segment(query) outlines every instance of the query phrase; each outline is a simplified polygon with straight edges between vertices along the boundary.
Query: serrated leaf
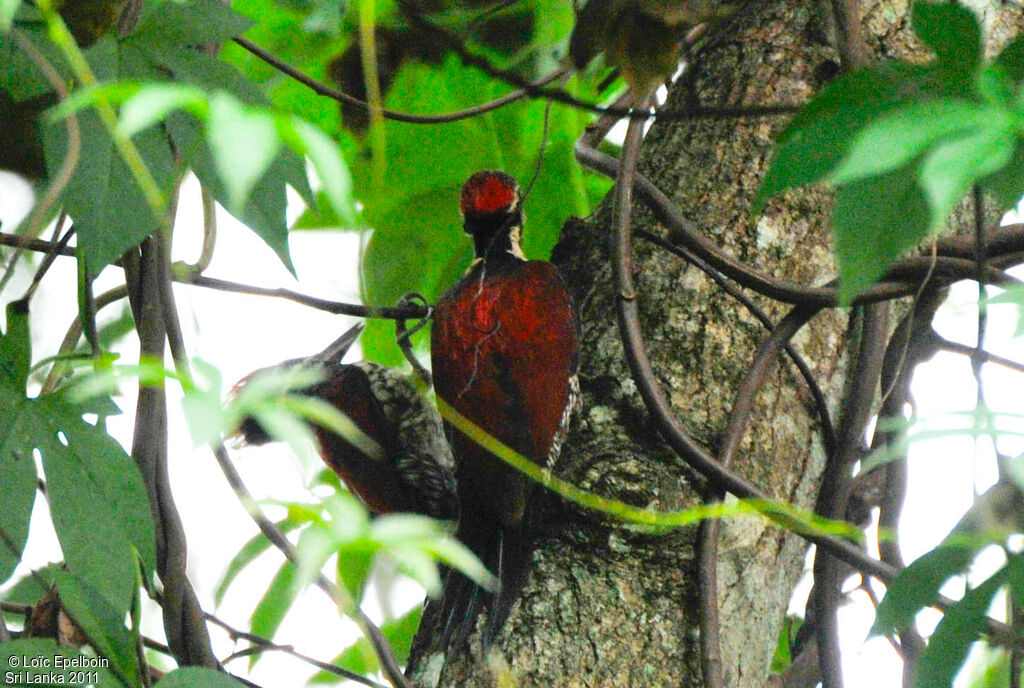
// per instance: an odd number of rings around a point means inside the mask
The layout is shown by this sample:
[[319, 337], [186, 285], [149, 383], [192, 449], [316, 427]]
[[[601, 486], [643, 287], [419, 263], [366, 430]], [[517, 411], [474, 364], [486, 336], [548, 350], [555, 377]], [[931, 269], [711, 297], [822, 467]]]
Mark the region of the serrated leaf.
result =
[[908, 628], [919, 611], [934, 602], [942, 585], [951, 577], [963, 572], [972, 560], [976, 550], [972, 547], [944, 544], [923, 555], [913, 562], [889, 585], [885, 596], [876, 609], [876, 617], [870, 633], [874, 635], [886, 635]]
[[[117, 259], [129, 248], [136, 245], [153, 231], [155, 219], [131, 172], [114, 149], [113, 143], [94, 112], [86, 112], [78, 116], [81, 139], [81, 149], [76, 173], [64, 192], [65, 207], [74, 218], [79, 249], [83, 251], [92, 274], [96, 274], [105, 266]], [[166, 191], [171, 185], [173, 160], [167, 136], [153, 129], [139, 133], [133, 140], [146, 165], [160, 187]], [[67, 133], [63, 123], [56, 123], [44, 128], [44, 140], [48, 169], [53, 176], [60, 169], [67, 151]]]
[[[300, 588], [296, 583], [297, 568], [290, 562], [285, 560], [278, 570], [253, 612], [250, 621], [251, 632], [262, 637], [272, 638], [297, 597]], [[259, 659], [261, 654], [255, 654], [250, 659], [250, 669]]]
[[987, 127], [937, 146], [924, 157], [919, 170], [919, 182], [926, 194], [931, 210], [931, 229], [941, 228], [954, 207], [968, 190], [978, 181], [1003, 168], [1012, 158], [1015, 148], [1015, 138], [1011, 127], [1000, 128], [998, 122], [993, 122]]
[[206, 139], [212, 153], [214, 163], [227, 191], [228, 208], [235, 214], [241, 213], [248, 195], [276, 158], [280, 143], [273, 115], [263, 110], [247, 107], [226, 93], [216, 93], [211, 96], [208, 119], [206, 123]]
[[128, 610], [135, 584], [135, 559], [138, 554], [148, 575], [155, 571], [156, 553], [154, 534], [147, 493], [137, 466], [118, 443], [103, 430], [82, 420], [80, 411], [56, 398], [47, 397], [34, 401], [31, 414], [32, 432], [26, 439], [28, 444], [41, 450], [54, 526], [69, 568], [80, 580], [94, 588], [122, 615]]
[[943, 99], [909, 105], [876, 120], [864, 128], [855, 138], [847, 155], [837, 169], [828, 176], [828, 182], [841, 184], [888, 172], [903, 166], [924, 153], [928, 147], [942, 140], [978, 130], [1004, 122], [1007, 118], [1004, 110], [963, 100]]
[[[261, 533], [247, 541], [229, 563], [225, 572], [215, 588], [214, 595], [215, 605], [220, 605], [227, 590], [238, 575], [261, 554], [269, 549], [271, 544], [265, 535]], [[286, 534], [296, 529], [301, 523], [289, 518], [276, 522], [277, 527]]]
[[[37, 476], [32, 454], [33, 446], [31, 439], [34, 430], [29, 409], [32, 403], [25, 398], [23, 388], [17, 389], [0, 381], [0, 475], [4, 476], [0, 483], [0, 524], [19, 552], [24, 550], [28, 534], [30, 518], [35, 497]], [[0, 582], [7, 581], [21, 559], [5, 545], [0, 550]]]
[[157, 683], [155, 688], [239, 688], [244, 685], [224, 672], [202, 667], [182, 667], [166, 675]]
[[970, 646], [984, 629], [987, 612], [993, 598], [1007, 578], [1008, 568], [1004, 567], [976, 587], [967, 591], [961, 600], [947, 608], [941, 621], [929, 640], [928, 645], [918, 664], [913, 684], [917, 688], [932, 688], [952, 685], [953, 679], [965, 659]]
[[931, 217], [927, 199], [920, 187], [912, 167], [907, 167], [879, 176], [864, 179], [842, 186], [837, 194], [833, 214], [835, 247], [839, 269], [840, 302], [847, 305], [858, 294], [867, 288], [885, 272], [889, 265], [905, 251], [919, 242], [928, 232]]
[[[87, 660], [85, 656], [72, 648], [58, 646], [54, 640], [46, 638], [33, 638], [29, 639], [19, 639], [0, 644], [0, 667], [4, 668], [5, 673], [15, 667], [12, 657], [23, 657], [38, 658], [43, 666], [29, 667], [18, 667], [18, 672], [24, 672], [20, 685], [52, 684], [59, 680], [66, 685], [81, 685], [80, 680], [76, 682], [76, 677], [80, 679], [82, 673], [81, 664]], [[113, 673], [103, 666], [88, 669], [90, 673], [94, 671], [96, 680], [87, 684], [99, 688], [110, 688], [120, 683]], [[63, 668], [56, 668], [58, 656], [62, 657], [61, 664]], [[74, 666], [72, 659], [77, 660], [80, 666]], [[237, 688], [237, 684], [233, 684], [230, 688]], [[49, 658], [48, 662], [41, 661]]]
[[972, 72], [979, 66], [982, 56], [982, 43], [981, 30], [977, 20], [971, 11], [961, 5], [949, 3], [915, 2], [912, 11], [912, 21], [915, 34], [934, 51], [943, 67], [951, 71], [962, 72]]
[[139, 682], [139, 670], [133, 635], [124, 624], [124, 613], [115, 609], [104, 596], [71, 574], [64, 572], [57, 572], [56, 581], [62, 605], [100, 655], [109, 660], [111, 668], [120, 676], [126, 686], [136, 686]]

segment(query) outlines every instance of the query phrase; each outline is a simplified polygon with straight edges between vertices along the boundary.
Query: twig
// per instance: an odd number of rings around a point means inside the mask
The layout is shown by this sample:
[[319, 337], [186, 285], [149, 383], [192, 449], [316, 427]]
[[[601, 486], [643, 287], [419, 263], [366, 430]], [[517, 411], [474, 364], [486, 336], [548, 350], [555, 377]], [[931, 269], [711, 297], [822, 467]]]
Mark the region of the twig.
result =
[[[320, 573], [314, 580], [315, 584], [331, 598], [337, 606], [340, 612], [352, 618], [373, 647], [381, 663], [385, 676], [398, 688], [413, 688], [403, 674], [388, 642], [381, 631], [365, 614], [346, 591], [333, 583]], [[299, 557], [294, 547], [275, 523], [266, 517], [246, 487], [222, 443], [214, 443], [212, 447], [214, 455], [230, 486], [243, 507], [270, 542], [281, 551], [290, 562], [298, 565]]]
[[207, 611], [205, 618], [212, 623], [226, 631], [233, 641], [240, 639], [250, 642], [254, 646], [234, 653], [224, 659], [222, 663], [226, 664], [235, 659], [265, 651], [279, 651], [290, 655], [322, 670], [372, 688], [385, 688], [384, 686], [366, 677], [330, 663], [322, 661], [299, 652], [291, 646], [278, 644], [267, 638], [237, 629]]
[[862, 36], [860, 21], [860, 6], [858, 0], [831, 0], [832, 11], [836, 26], [837, 46], [843, 71], [848, 72], [864, 66], [868, 63], [868, 50]]
[[680, 111], [662, 111], [655, 113], [650, 108], [628, 109], [601, 106], [583, 100], [561, 89], [539, 87], [513, 71], [498, 68], [483, 57], [469, 51], [460, 37], [446, 28], [429, 21], [415, 8], [410, 0], [399, 0], [398, 5], [411, 25], [437, 38], [440, 43], [458, 55], [464, 64], [478, 69], [491, 77], [522, 89], [530, 97], [557, 102], [575, 108], [599, 114], [644, 121], [654, 118], [664, 121], [705, 118], [718, 119], [773, 116], [796, 113], [803, 105], [789, 103], [781, 104], [730, 107], [702, 107]]
[[0, 600], [0, 610], [7, 612], [14, 613], [23, 616], [29, 616], [34, 609], [32, 605], [18, 603]]
[[[80, 319], [76, 317], [69, 326], [58, 352], [58, 359], [54, 361], [41, 389], [40, 396], [53, 392], [60, 383], [67, 365], [61, 358], [71, 353], [77, 344], [82, 332], [82, 324]], [[98, 312], [108, 305], [128, 296], [128, 288], [123, 284], [102, 294], [95, 299], [95, 311]]]
[[[29, 286], [20, 300], [28, 301], [32, 298], [39, 285], [54, 262], [59, 250], [66, 247], [70, 239], [75, 233], [74, 225], [70, 226], [63, 236], [60, 235], [63, 225], [63, 221], [58, 221], [54, 228], [54, 231], [51, 243], [54, 247], [54, 251], [46, 254], [35, 274]], [[66, 217], [62, 214], [60, 220], [62, 220]]]
[[[372, 109], [369, 103], [312, 78], [243, 37], [235, 37], [234, 41], [243, 48], [288, 76], [311, 89], [318, 94], [359, 108], [369, 113]], [[489, 102], [454, 112], [434, 115], [425, 115], [398, 111], [382, 108], [379, 113], [386, 119], [413, 124], [437, 124], [454, 122], [482, 115], [527, 97], [530, 93], [525, 89], [519, 89]], [[565, 69], [560, 69], [531, 83], [534, 88], [541, 88], [567, 73]]]
[[1003, 357], [993, 353], [980, 349], [976, 346], [972, 346], [949, 340], [932, 330], [928, 336], [934, 339], [939, 348], [958, 354], [977, 357], [983, 363], [992, 363], [1020, 373], [1024, 373], [1024, 363]]
[[307, 306], [330, 313], [369, 318], [398, 319], [411, 319], [424, 317], [427, 313], [427, 309], [415, 305], [388, 307], [369, 306], [332, 301], [302, 294], [283, 288], [268, 288], [242, 284], [200, 275], [175, 275], [174, 280], [188, 284], [222, 291], [286, 299]]
[[398, 306], [411, 305], [418, 301], [427, 311], [426, 313], [412, 329], [407, 329], [405, 319], [395, 319], [396, 342], [403, 354], [415, 373], [427, 388], [432, 387], [432, 380], [430, 372], [422, 365], [413, 350], [411, 339], [412, 335], [424, 328], [429, 322], [432, 312], [431, 308], [422, 294], [414, 292], [404, 296], [398, 301]]

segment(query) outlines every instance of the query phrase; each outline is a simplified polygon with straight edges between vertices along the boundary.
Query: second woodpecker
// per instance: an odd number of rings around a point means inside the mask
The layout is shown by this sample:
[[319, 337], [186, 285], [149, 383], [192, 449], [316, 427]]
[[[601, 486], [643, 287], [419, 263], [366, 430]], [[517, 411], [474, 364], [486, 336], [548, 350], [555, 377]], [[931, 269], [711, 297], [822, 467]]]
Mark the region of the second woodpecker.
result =
[[[523, 223], [522, 194], [514, 178], [499, 171], [481, 171], [470, 177], [461, 190], [460, 208], [466, 233], [473, 238], [475, 257], [466, 275], [440, 298], [434, 313], [431, 348], [434, 383], [437, 395], [474, 425], [539, 466], [550, 468], [557, 457], [577, 394], [578, 322], [569, 293], [555, 266], [545, 261], [526, 261], [520, 245]], [[456, 463], [456, 481], [462, 511], [458, 535], [498, 576], [501, 585], [494, 600], [455, 575], [446, 590], [442, 608], [443, 644], [455, 629], [463, 640], [472, 629], [477, 612], [490, 605], [491, 615], [483, 635], [485, 644], [500, 630], [525, 580], [531, 559], [530, 543], [537, 516], [535, 492], [541, 488], [454, 427], [447, 426]]]

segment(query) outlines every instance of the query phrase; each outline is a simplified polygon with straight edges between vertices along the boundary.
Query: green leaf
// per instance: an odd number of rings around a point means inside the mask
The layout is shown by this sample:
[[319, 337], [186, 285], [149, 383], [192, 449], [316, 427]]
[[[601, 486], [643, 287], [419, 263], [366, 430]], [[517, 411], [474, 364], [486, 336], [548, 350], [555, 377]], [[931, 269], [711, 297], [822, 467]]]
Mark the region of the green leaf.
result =
[[206, 125], [207, 142], [213, 154], [214, 163], [228, 192], [228, 207], [234, 213], [241, 213], [246, 198], [277, 156], [280, 143], [273, 116], [265, 110], [246, 107], [233, 97], [225, 93], [215, 93], [210, 100], [209, 116]]
[[12, 388], [24, 390], [31, 365], [31, 345], [29, 327], [29, 303], [25, 300], [18, 300], [8, 303], [6, 310], [7, 334], [0, 333], [0, 381], [9, 384]]
[[[31, 402], [25, 398], [23, 388], [17, 390], [4, 382], [0, 382], [0, 474], [3, 478], [0, 482], [0, 525], [19, 552], [23, 551], [28, 535], [30, 518], [35, 497], [37, 477], [31, 437], [35, 429], [30, 417]], [[0, 582], [6, 581], [12, 574], [20, 559], [7, 545], [0, 547]]]
[[788, 615], [784, 618], [771, 666], [771, 673], [780, 674], [784, 672], [792, 662], [792, 651], [796, 636], [803, 623], [803, 619]]
[[916, 688], [932, 688], [951, 685], [968, 652], [970, 646], [985, 628], [986, 615], [994, 596], [1007, 579], [1008, 567], [1004, 567], [975, 588], [968, 590], [962, 599], [948, 608], [931, 638], [919, 663], [914, 682]]
[[0, 32], [5, 33], [9, 32], [12, 26], [16, 14], [21, 4], [21, 0], [0, 0]]
[[[12, 586], [0, 593], [0, 599], [9, 602], [34, 606], [46, 592], [35, 576], [29, 573], [16, 580]], [[60, 563], [51, 563], [41, 568], [33, 569], [33, 573], [37, 574], [42, 580], [47, 589], [53, 583], [57, 572], [63, 570]]]
[[[0, 90], [6, 91], [16, 103], [43, 95], [53, 91], [53, 86], [27, 54], [14, 40], [10, 33], [0, 31]], [[29, 41], [55, 69], [62, 78], [70, 79], [70, 74], [59, 48], [47, 38], [45, 25], [19, 25], [19, 30], [24, 38]], [[96, 46], [85, 52], [87, 57], [92, 54]]]
[[241, 34], [253, 25], [253, 21], [215, 0], [159, 0], [147, 4], [134, 32], [135, 39], [141, 42], [153, 41], [170, 42], [185, 45], [221, 43]]
[[[31, 639], [19, 639], [0, 644], [0, 665], [3, 669], [4, 684], [17, 686], [46, 684], [52, 684], [57, 681], [73, 686], [82, 685], [80, 681], [75, 681], [76, 676], [80, 677], [82, 672], [82, 662], [88, 662], [89, 672], [95, 672], [96, 681], [86, 684], [98, 688], [112, 688], [121, 683], [106, 667], [92, 667], [87, 657], [71, 648], [58, 646], [54, 640], [46, 638], [33, 638]], [[31, 667], [19, 666], [23, 657], [36, 659], [41, 666]], [[61, 668], [57, 668], [58, 662], [57, 657], [61, 657], [60, 664]], [[72, 666], [74, 660], [78, 661], [80, 666]], [[18, 663], [13, 662], [12, 658], [18, 658]], [[13, 677], [8, 676], [8, 672], [13, 672]], [[237, 684], [233, 684], [230, 688], [237, 688]]]
[[752, 206], [752, 216], [760, 213], [769, 199], [787, 189], [819, 181], [835, 169], [847, 152], [859, 131], [876, 119], [903, 105], [939, 99], [975, 99], [974, 75], [939, 69], [934, 65], [918, 65], [896, 62], [888, 62], [849, 73], [831, 83], [814, 97], [790, 122], [777, 140], [775, 156]]
[[928, 198], [931, 211], [931, 229], [941, 228], [954, 207], [968, 190], [981, 179], [1001, 169], [1010, 161], [1015, 149], [1015, 138], [1011, 127], [1000, 128], [997, 120], [988, 127], [939, 145], [925, 155], [919, 171], [919, 182]]
[[885, 596], [876, 609], [876, 617], [870, 633], [874, 635], [887, 635], [908, 628], [919, 611], [934, 602], [942, 585], [951, 577], [964, 571], [974, 557], [976, 548], [964, 545], [944, 544], [916, 559], [889, 585]]
[[1001, 131], [1009, 128], [1012, 132], [1012, 123], [1008, 123], [1005, 110], [962, 100], [944, 99], [909, 105], [874, 121], [863, 129], [855, 138], [848, 154], [838, 168], [827, 177], [832, 184], [842, 184], [889, 172], [905, 165], [922, 154], [938, 141], [994, 126]]
[[324, 192], [329, 200], [334, 211], [345, 225], [350, 226], [355, 225], [358, 213], [355, 209], [351, 175], [338, 150], [337, 144], [316, 127], [300, 119], [286, 120], [288, 135], [286, 139], [298, 155], [308, 155], [322, 183]]
[[197, 112], [205, 111], [207, 103], [205, 94], [202, 90], [187, 84], [146, 84], [141, 87], [137, 93], [121, 106], [118, 128], [121, 133], [129, 137], [165, 119], [170, 112], [181, 109]]
[[[152, 212], [128, 168], [114, 149], [112, 141], [95, 113], [87, 112], [78, 116], [81, 139], [81, 148], [76, 172], [64, 192], [65, 207], [74, 218], [79, 249], [84, 252], [90, 272], [94, 274], [152, 233], [155, 223]], [[171, 185], [173, 160], [167, 136], [152, 129], [139, 133], [133, 140], [147, 166], [161, 188], [166, 192]], [[63, 123], [56, 123], [43, 128], [44, 145], [49, 173], [54, 176], [63, 164], [68, 144], [67, 132]]]
[[[288, 157], [280, 156], [256, 185], [237, 217], [275, 251], [289, 271], [294, 272], [288, 249], [288, 233], [286, 221], [286, 197], [285, 182], [291, 179], [291, 161], [300, 162], [289, 153]], [[228, 202], [228, 192], [213, 162], [213, 157], [197, 122], [183, 113], [172, 113], [167, 119], [167, 127], [178, 150], [182, 152], [189, 165], [204, 187], [210, 190], [215, 199], [227, 207]]]
[[140, 678], [136, 649], [136, 640], [131, 632], [124, 624], [124, 612], [114, 609], [104, 596], [71, 574], [58, 572], [56, 582], [62, 605], [100, 655], [109, 660], [112, 670], [119, 675], [126, 686], [137, 686]]
[[152, 575], [156, 565], [155, 539], [147, 494], [137, 466], [118, 443], [103, 430], [82, 420], [81, 411], [56, 398], [46, 397], [33, 402], [30, 418], [32, 432], [25, 440], [41, 450], [54, 526], [69, 568], [81, 581], [96, 589], [122, 615], [128, 610], [135, 585], [135, 560], [137, 552], [147, 574]]
[[934, 51], [943, 67], [951, 71], [972, 72], [979, 66], [982, 58], [982, 39], [980, 26], [973, 13], [965, 7], [952, 3], [936, 3], [919, 1], [914, 3], [912, 18], [914, 31], [920, 39]]
[[858, 294], [866, 289], [885, 272], [889, 265], [905, 251], [919, 242], [928, 232], [931, 217], [928, 202], [911, 168], [903, 168], [886, 174], [857, 181], [843, 186], [837, 193], [833, 214], [835, 247], [839, 269], [840, 302], [847, 305]]
[[1015, 86], [1019, 86], [1024, 80], [1024, 36], [1018, 36], [1014, 41], [1005, 46], [993, 64], [1011, 78]]
[[1000, 205], [1001, 209], [1008, 211], [1016, 207], [1024, 195], [1024, 145], [1018, 141], [1013, 149], [1012, 157], [1004, 167], [981, 182], [984, 189], [995, 196]]
[[[422, 606], [416, 606], [398, 618], [387, 621], [379, 627], [391, 647], [398, 662], [403, 665], [407, 662], [411, 646], [422, 617]], [[380, 668], [376, 655], [366, 638], [360, 638], [337, 657], [333, 663], [338, 666], [363, 675], [374, 675]], [[310, 684], [335, 684], [338, 680], [338, 676], [329, 672], [321, 671], [310, 679]]]
[[[297, 569], [290, 561], [284, 561], [254, 610], [250, 620], [251, 632], [262, 637], [272, 638], [298, 595], [300, 588], [296, 583], [296, 577]], [[260, 655], [256, 654], [251, 657], [249, 664], [250, 668], [259, 660]]]
[[155, 688], [239, 688], [244, 685], [227, 674], [223, 672], [203, 667], [182, 667], [164, 676], [157, 684]]
[[348, 591], [357, 604], [361, 602], [366, 588], [376, 555], [380, 551], [379, 547], [361, 541], [344, 548], [339, 554], [337, 562], [337, 573], [339, 581]]
[[[260, 533], [245, 543], [232, 559], [214, 591], [214, 597], [215, 605], [220, 605], [228, 589], [239, 573], [255, 560], [258, 556], [269, 549], [271, 544], [264, 534]], [[290, 518], [286, 518], [276, 523], [277, 527], [284, 533], [290, 532], [299, 527], [301, 523]]]

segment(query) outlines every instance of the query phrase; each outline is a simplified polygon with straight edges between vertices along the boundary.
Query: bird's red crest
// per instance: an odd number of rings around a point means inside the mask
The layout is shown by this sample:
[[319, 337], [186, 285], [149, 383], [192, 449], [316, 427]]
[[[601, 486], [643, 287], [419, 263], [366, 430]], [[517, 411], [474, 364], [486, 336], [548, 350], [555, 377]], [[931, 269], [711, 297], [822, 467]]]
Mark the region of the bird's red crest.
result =
[[462, 187], [460, 206], [463, 214], [481, 214], [492, 213], [511, 208], [517, 200], [518, 186], [514, 178], [502, 172], [488, 170], [473, 174]]

